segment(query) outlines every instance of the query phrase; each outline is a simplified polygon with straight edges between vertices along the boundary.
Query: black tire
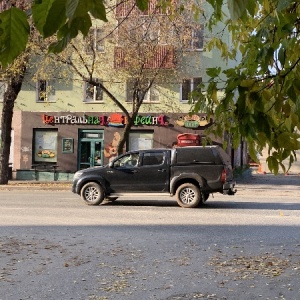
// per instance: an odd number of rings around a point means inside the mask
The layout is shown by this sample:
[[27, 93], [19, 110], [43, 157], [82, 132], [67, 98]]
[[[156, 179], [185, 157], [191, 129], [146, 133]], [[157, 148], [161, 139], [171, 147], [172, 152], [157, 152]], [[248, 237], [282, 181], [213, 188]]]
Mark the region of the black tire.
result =
[[99, 205], [104, 199], [104, 191], [102, 187], [98, 184], [94, 182], [90, 182], [90, 183], [85, 184], [81, 190], [81, 197], [85, 202], [88, 205]]
[[185, 183], [180, 186], [179, 187], [176, 192], [176, 196], [177, 202], [181, 207], [188, 208], [194, 208], [198, 206], [201, 202], [201, 193], [199, 188], [193, 184], [189, 183]]

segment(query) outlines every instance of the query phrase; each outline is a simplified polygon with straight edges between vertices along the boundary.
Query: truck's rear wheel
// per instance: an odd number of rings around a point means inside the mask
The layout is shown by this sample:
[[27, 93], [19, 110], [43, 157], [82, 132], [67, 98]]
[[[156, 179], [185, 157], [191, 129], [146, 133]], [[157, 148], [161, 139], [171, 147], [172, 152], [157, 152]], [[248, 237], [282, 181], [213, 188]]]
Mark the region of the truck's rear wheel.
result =
[[85, 202], [86, 204], [91, 205], [98, 205], [103, 201], [104, 197], [104, 192], [102, 187], [98, 184], [94, 182], [90, 182], [90, 183], [85, 184], [81, 190], [81, 197]]
[[198, 207], [201, 201], [201, 194], [200, 189], [195, 185], [190, 183], [187, 183], [180, 185], [176, 192], [176, 196], [177, 202], [181, 207], [188, 208], [193, 208]]

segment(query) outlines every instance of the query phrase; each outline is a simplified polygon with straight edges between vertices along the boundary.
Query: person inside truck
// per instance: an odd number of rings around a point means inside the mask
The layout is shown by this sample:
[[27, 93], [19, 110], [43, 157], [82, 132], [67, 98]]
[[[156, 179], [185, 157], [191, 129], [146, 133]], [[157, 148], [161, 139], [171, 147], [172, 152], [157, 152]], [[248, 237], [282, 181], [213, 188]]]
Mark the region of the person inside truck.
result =
[[138, 154], [131, 154], [129, 158], [126, 162], [125, 165], [132, 167], [137, 166], [138, 158]]
[[114, 166], [117, 167], [133, 167], [137, 166], [138, 162], [138, 153], [134, 153], [129, 155], [124, 156], [119, 160], [115, 162]]

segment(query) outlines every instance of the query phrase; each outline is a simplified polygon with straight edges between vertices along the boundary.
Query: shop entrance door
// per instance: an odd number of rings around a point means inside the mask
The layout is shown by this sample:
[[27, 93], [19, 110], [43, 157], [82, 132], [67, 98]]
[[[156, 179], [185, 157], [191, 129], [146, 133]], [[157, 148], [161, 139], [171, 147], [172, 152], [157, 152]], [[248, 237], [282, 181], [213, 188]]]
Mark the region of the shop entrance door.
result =
[[84, 169], [90, 167], [97, 166], [101, 166], [103, 163], [103, 131], [90, 131], [84, 130], [80, 132], [79, 149], [79, 156], [78, 154], [79, 160], [79, 169]]

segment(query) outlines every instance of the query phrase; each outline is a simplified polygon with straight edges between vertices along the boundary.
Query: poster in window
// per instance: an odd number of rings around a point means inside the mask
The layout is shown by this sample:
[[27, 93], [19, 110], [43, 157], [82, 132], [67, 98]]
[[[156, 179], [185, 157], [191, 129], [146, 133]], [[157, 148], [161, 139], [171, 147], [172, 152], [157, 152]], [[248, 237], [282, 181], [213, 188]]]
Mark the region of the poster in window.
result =
[[57, 131], [47, 130], [36, 130], [35, 132], [34, 149], [35, 151], [34, 156], [34, 160], [37, 162], [57, 162]]
[[62, 152], [65, 153], [73, 153], [73, 138], [63, 138], [62, 141]]

